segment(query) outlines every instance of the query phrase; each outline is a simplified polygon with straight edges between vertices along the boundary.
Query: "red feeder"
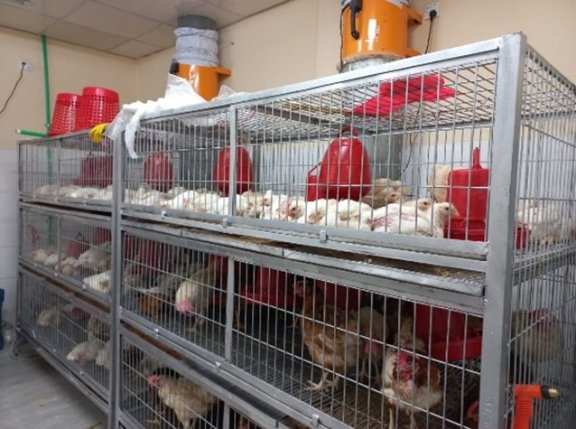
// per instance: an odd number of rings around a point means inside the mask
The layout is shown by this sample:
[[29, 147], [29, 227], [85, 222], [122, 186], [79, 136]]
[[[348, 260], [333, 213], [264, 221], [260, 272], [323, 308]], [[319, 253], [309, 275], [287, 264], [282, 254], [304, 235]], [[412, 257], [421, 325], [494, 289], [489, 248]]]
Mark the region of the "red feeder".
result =
[[[448, 186], [446, 196], [446, 200], [452, 203], [457, 209], [460, 216], [451, 218], [445, 225], [445, 236], [449, 238], [474, 241], [486, 241], [486, 220], [487, 216], [489, 180], [490, 170], [481, 166], [480, 161], [480, 148], [474, 148], [472, 154], [472, 167], [468, 169], [459, 169], [451, 171], [448, 176]], [[517, 230], [515, 244], [516, 248], [524, 248], [528, 241], [528, 229], [521, 226]]]
[[68, 93], [59, 93], [56, 98], [53, 116], [48, 133], [49, 136], [64, 134], [72, 132], [76, 130], [76, 119], [78, 107], [80, 100], [80, 95]]
[[119, 111], [119, 96], [117, 92], [109, 89], [97, 87], [84, 87], [81, 96], [76, 117], [76, 130], [82, 130], [90, 128], [101, 123], [108, 123], [112, 121]]
[[111, 241], [111, 233], [110, 229], [104, 228], [96, 228], [93, 233], [93, 236], [92, 241], [94, 245], [99, 245]]
[[111, 156], [95, 156], [91, 154], [81, 161], [80, 170], [80, 176], [72, 180], [73, 184], [79, 186], [93, 186], [103, 188], [112, 184], [112, 178], [113, 160]]
[[416, 320], [415, 324], [416, 336], [421, 339], [426, 341], [430, 340], [431, 356], [439, 360], [458, 361], [477, 358], [481, 356], [482, 335], [472, 330], [470, 325], [467, 335], [465, 329], [466, 317], [463, 313], [436, 308], [421, 304], [416, 304]]
[[351, 113], [361, 116], [381, 116], [386, 117], [402, 108], [408, 104], [415, 102], [428, 101], [435, 102], [455, 96], [456, 92], [452, 89], [445, 86], [445, 81], [441, 76], [433, 75], [427, 76], [415, 76], [405, 79], [400, 79], [389, 82], [381, 83], [378, 95], [355, 107]]
[[89, 245], [87, 241], [86, 241], [81, 233], [78, 233], [75, 238], [75, 239], [68, 241], [66, 253], [68, 257], [72, 257], [77, 259], [80, 255], [89, 249]]
[[255, 284], [244, 289], [241, 294], [246, 302], [256, 304], [265, 304], [280, 308], [286, 308], [291, 306], [293, 302], [293, 298], [292, 294], [288, 292], [287, 285], [292, 283], [290, 281], [291, 276], [283, 272], [269, 268], [259, 267], [257, 271]]
[[[236, 149], [236, 193], [241, 194], [253, 188], [253, 177], [254, 177], [252, 162], [249, 153], [245, 148], [238, 146]], [[213, 180], [220, 191], [227, 197], [229, 190], [231, 159], [231, 148], [224, 148], [220, 151], [213, 173]]]
[[[369, 156], [362, 143], [358, 138], [355, 130], [346, 127], [329, 146], [320, 164], [313, 167], [308, 173], [307, 200], [316, 199], [311, 197], [358, 200], [370, 191], [371, 185], [371, 166]], [[351, 132], [353, 137], [342, 137], [343, 132]], [[314, 173], [319, 166], [319, 171], [317, 177]]]
[[144, 164], [144, 182], [152, 188], [165, 193], [173, 187], [173, 165], [171, 157], [165, 153], [156, 152], [148, 156]]
[[446, 235], [450, 238], [459, 239], [465, 239], [475, 241], [485, 241], [486, 223], [486, 218], [488, 199], [488, 193], [490, 170], [482, 167], [480, 163], [480, 148], [474, 148], [472, 154], [472, 167], [469, 169], [459, 169], [451, 171], [448, 176], [448, 186], [446, 196], [446, 200], [454, 205], [459, 213], [459, 217], [452, 217], [447, 224], [448, 231]]

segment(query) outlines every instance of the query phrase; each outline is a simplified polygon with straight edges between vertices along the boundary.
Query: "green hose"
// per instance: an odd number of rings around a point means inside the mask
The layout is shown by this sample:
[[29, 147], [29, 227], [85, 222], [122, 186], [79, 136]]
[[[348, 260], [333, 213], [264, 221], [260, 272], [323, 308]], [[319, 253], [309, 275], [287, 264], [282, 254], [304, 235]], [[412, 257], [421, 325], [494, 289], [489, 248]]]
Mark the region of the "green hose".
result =
[[38, 137], [40, 138], [47, 137], [47, 133], [45, 132], [41, 132], [30, 130], [17, 129], [16, 132], [17, 133], [21, 135], [33, 137]]
[[[45, 116], [45, 127], [47, 132], [49, 130], [51, 121], [51, 101], [50, 96], [49, 73], [48, 61], [47, 44], [46, 35], [41, 35], [42, 54], [43, 62], [44, 88]], [[47, 176], [49, 183], [53, 183], [53, 154], [52, 145], [47, 145]], [[50, 245], [54, 245], [54, 224], [52, 216], [49, 216], [47, 220], [48, 241]]]
[[47, 131], [50, 127], [51, 119], [51, 103], [50, 96], [49, 75], [48, 60], [46, 35], [41, 35], [42, 52], [43, 60], [44, 87], [45, 105], [45, 127]]

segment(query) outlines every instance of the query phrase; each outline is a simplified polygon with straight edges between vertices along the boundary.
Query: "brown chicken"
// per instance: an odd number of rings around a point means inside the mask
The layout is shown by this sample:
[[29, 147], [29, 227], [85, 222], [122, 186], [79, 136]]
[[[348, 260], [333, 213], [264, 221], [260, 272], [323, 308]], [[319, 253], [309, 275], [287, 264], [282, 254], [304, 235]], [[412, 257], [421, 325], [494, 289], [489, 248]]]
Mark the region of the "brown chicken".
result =
[[381, 361], [383, 357], [384, 347], [388, 331], [386, 321], [382, 314], [367, 305], [359, 309], [357, 317], [358, 317], [359, 329], [361, 336], [362, 346], [360, 351], [362, 364], [359, 378], [364, 379], [369, 378], [369, 369], [371, 365], [376, 365], [376, 380], [380, 380], [381, 376], [379, 368], [381, 367]]
[[159, 319], [170, 311], [170, 298], [165, 294], [161, 292], [149, 292], [140, 294], [138, 301], [138, 307], [140, 315], [155, 319]]
[[410, 416], [410, 429], [416, 429], [414, 414], [420, 410], [428, 410], [442, 400], [442, 392], [439, 368], [429, 360], [412, 353], [391, 347], [386, 351], [382, 381], [382, 391], [385, 396], [385, 403], [389, 411], [389, 429], [396, 429], [396, 410], [404, 412]]
[[150, 375], [147, 380], [149, 385], [156, 388], [159, 397], [166, 406], [171, 408], [184, 429], [190, 429], [195, 420], [207, 414], [213, 407], [217, 400], [217, 398], [200, 386], [184, 378], [178, 378], [167, 375]]
[[[321, 297], [322, 293], [316, 293], [313, 287], [307, 286], [302, 282], [295, 284], [295, 293], [304, 299], [304, 303], [300, 323], [304, 343], [315, 362], [324, 369], [320, 383], [309, 382], [310, 386], [307, 390], [321, 390], [329, 388], [338, 389], [340, 376], [344, 375], [351, 369], [356, 367], [360, 356], [361, 344], [357, 314], [324, 303]], [[330, 374], [334, 377], [329, 380]]]
[[402, 186], [402, 182], [399, 180], [393, 180], [386, 178], [379, 178], [374, 180], [371, 191], [362, 198], [362, 202], [369, 205], [375, 209], [385, 206], [390, 203], [398, 203], [404, 195], [408, 195], [411, 191], [410, 187]]

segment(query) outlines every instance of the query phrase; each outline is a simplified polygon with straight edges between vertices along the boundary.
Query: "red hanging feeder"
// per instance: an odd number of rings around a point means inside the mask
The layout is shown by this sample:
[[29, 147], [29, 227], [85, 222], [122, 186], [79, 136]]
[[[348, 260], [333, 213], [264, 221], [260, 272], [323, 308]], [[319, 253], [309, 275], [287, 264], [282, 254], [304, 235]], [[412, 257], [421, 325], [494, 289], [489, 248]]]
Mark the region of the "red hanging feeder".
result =
[[[369, 156], [355, 130], [347, 127], [340, 132], [338, 137], [328, 147], [321, 162], [313, 167], [308, 173], [306, 199], [310, 201], [322, 198], [347, 199], [358, 200], [371, 190], [371, 165]], [[353, 137], [343, 137], [344, 132], [350, 132]]]

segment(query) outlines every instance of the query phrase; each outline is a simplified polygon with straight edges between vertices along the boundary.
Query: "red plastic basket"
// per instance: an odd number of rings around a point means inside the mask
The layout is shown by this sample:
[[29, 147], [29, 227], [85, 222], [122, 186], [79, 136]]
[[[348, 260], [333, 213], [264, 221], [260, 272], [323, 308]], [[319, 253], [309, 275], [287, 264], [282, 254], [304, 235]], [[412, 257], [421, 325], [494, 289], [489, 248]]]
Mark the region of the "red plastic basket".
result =
[[79, 105], [78, 112], [76, 119], [76, 130], [82, 130], [90, 128], [98, 124], [111, 122], [115, 117], [119, 111], [119, 96], [117, 92], [108, 89], [97, 87], [85, 87], [82, 94]]
[[56, 98], [53, 114], [53, 116], [48, 133], [51, 136], [74, 132], [76, 128], [77, 112], [81, 96], [77, 94], [65, 93], [59, 93]]

